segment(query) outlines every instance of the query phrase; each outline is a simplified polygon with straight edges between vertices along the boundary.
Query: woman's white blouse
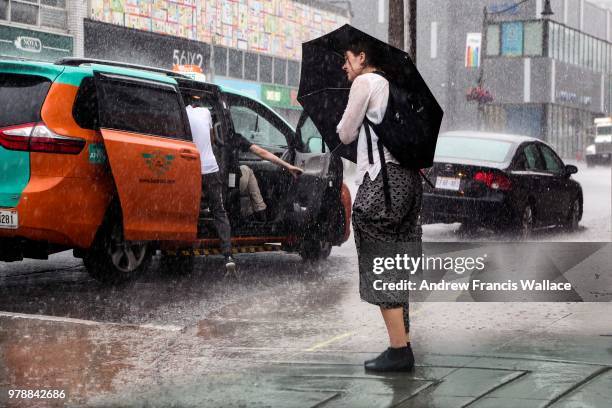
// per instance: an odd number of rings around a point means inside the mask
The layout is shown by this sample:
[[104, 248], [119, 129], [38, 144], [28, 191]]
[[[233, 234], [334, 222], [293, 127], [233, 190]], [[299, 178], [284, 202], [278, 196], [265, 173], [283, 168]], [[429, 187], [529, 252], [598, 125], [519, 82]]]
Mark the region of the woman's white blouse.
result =
[[[358, 136], [357, 155], [357, 172], [356, 184], [360, 185], [365, 174], [368, 173], [371, 180], [376, 178], [381, 168], [380, 159], [377, 144], [378, 138], [375, 132], [371, 129], [373, 164], [369, 164], [366, 133], [363, 124], [365, 114], [373, 124], [381, 123], [387, 107], [389, 92], [389, 85], [387, 80], [378, 74], [366, 73], [356, 77], [351, 86], [348, 103], [341, 120], [337, 126], [337, 132], [342, 143], [347, 144], [352, 143]], [[387, 149], [383, 147], [386, 162], [398, 163]]]

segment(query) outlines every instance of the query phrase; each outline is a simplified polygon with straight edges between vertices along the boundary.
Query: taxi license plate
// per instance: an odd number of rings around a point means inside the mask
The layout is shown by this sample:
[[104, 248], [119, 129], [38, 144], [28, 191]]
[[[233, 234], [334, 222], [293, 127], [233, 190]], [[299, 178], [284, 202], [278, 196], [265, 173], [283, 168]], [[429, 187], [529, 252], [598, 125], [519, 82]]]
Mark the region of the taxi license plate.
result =
[[0, 228], [11, 229], [18, 229], [18, 215], [17, 211], [11, 210], [0, 210]]
[[439, 189], [441, 189], [457, 191], [459, 190], [461, 178], [443, 177], [437, 177], [435, 187]]

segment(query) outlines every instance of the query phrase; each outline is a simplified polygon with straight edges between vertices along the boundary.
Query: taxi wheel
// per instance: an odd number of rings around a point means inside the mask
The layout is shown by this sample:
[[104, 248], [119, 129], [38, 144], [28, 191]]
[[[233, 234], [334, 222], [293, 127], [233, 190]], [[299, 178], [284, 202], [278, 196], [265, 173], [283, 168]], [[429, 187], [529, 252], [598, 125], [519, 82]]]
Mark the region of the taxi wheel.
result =
[[84, 257], [83, 261], [90, 275], [95, 279], [104, 283], [121, 283], [132, 279], [147, 269], [150, 263], [152, 255], [148, 242], [128, 241], [124, 240], [123, 228], [120, 221], [111, 220], [99, 230], [93, 245]]
[[301, 257], [305, 261], [315, 261], [325, 259], [329, 256], [331, 252], [332, 246], [330, 242], [320, 241], [306, 241], [303, 242], [299, 252]]

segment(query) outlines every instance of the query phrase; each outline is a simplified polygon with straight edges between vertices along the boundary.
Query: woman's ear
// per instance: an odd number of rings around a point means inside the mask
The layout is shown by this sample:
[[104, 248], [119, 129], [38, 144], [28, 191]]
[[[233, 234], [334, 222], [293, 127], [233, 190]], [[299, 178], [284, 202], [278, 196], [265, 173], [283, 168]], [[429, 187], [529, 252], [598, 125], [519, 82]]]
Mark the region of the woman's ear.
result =
[[361, 67], [365, 67], [366, 65], [366, 55], [363, 51], [359, 53], [359, 60]]

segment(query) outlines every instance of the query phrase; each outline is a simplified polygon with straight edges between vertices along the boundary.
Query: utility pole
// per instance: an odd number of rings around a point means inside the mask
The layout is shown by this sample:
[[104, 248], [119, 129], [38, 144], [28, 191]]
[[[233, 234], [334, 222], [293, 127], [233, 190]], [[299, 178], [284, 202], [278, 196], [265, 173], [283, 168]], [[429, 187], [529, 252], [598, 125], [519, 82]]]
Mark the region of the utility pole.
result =
[[389, 0], [389, 25], [388, 30], [389, 44], [403, 50], [404, 48], [404, 0]]
[[416, 64], [417, 50], [417, 0], [389, 0], [389, 27], [388, 31], [389, 43], [396, 47], [407, 51], [412, 61]]
[[407, 0], [408, 6], [408, 38], [407, 51], [410, 57], [415, 65], [417, 64], [417, 0]]

